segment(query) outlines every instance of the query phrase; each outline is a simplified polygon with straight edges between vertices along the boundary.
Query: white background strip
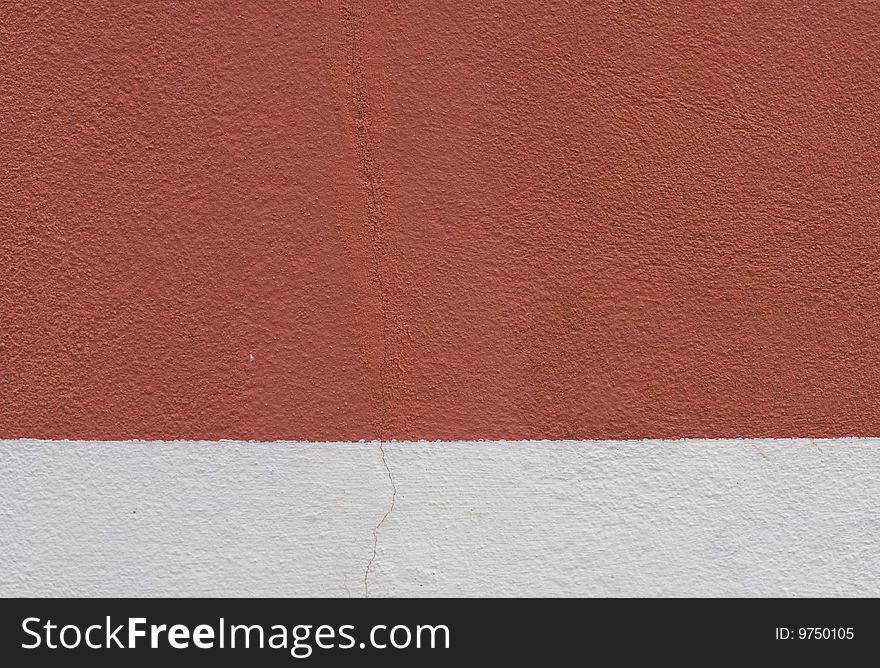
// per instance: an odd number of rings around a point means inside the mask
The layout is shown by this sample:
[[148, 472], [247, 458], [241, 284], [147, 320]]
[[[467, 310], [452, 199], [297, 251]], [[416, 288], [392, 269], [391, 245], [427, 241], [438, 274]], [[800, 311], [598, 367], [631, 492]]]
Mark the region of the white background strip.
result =
[[0, 595], [53, 595], [364, 596], [365, 586], [370, 596], [467, 595], [754, 595], [880, 595], [880, 439], [718, 441], [385, 443], [387, 471], [377, 444], [73, 442], [0, 441]]

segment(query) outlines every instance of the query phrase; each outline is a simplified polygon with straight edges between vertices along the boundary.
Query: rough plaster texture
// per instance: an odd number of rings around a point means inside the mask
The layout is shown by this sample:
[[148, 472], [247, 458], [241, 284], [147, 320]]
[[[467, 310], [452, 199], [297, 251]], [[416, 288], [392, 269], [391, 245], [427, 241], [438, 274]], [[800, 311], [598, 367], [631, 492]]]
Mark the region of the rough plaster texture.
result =
[[0, 173], [0, 437], [311, 440], [507, 438], [880, 436], [880, 130], [880, 2], [536, 2], [516, 1], [157, 3], [9, 0], [0, 6], [0, 131], [4, 153]]
[[859, 440], [770, 440], [639, 442], [384, 443], [385, 461], [378, 444], [235, 443], [120, 443], [0, 442], [0, 595], [55, 595], [364, 596], [413, 595], [541, 595], [880, 596], [880, 440]]

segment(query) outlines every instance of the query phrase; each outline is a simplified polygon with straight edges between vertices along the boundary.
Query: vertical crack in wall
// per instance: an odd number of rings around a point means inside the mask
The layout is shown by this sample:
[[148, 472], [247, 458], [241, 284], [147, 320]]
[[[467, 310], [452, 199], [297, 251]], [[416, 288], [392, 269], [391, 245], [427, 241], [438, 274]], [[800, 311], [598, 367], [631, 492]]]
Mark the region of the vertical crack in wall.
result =
[[364, 572], [364, 596], [369, 597], [369, 577], [378, 556], [379, 531], [394, 509], [397, 493], [396, 482], [388, 462], [384, 442], [389, 432], [390, 407], [394, 405], [395, 392], [402, 386], [401, 378], [404, 372], [401, 337], [405, 330], [400, 314], [394, 310], [394, 302], [388, 295], [402, 280], [393, 262], [386, 236], [387, 213], [386, 209], [387, 193], [375, 155], [374, 119], [370, 106], [367, 70], [363, 54], [368, 39], [365, 35], [365, 8], [362, 2], [344, 2], [341, 7], [346, 65], [346, 75], [357, 156], [366, 197], [366, 223], [372, 254], [371, 276], [377, 293], [381, 321], [380, 334], [381, 350], [376, 404], [378, 446], [386, 474], [391, 484], [391, 496], [389, 506], [372, 531], [373, 542], [372, 551]]
[[388, 410], [392, 388], [388, 378], [395, 366], [391, 349], [390, 320], [387, 279], [388, 267], [385, 261], [388, 255], [384, 231], [385, 211], [383, 203], [385, 193], [381, 176], [374, 157], [373, 119], [371, 114], [363, 52], [365, 26], [364, 7], [359, 3], [343, 3], [340, 9], [344, 36], [344, 43], [346, 79], [356, 152], [366, 200], [366, 227], [368, 233], [372, 260], [370, 275], [377, 294], [380, 319], [380, 355], [378, 387], [375, 399], [378, 439], [382, 441], [386, 438]]
[[369, 576], [378, 554], [378, 546], [379, 530], [394, 510], [397, 493], [397, 488], [394, 476], [388, 462], [387, 455], [383, 442], [379, 440], [378, 445], [379, 449], [386, 474], [391, 484], [392, 492], [389, 507], [376, 526], [372, 529], [373, 542], [372, 553], [364, 573], [364, 594], [365, 598], [369, 598]]

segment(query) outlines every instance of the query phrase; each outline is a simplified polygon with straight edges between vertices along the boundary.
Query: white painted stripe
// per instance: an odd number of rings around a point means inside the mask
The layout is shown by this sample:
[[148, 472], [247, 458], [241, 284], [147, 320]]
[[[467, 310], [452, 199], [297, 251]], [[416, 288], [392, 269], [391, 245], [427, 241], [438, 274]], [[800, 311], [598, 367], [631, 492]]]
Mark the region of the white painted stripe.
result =
[[397, 492], [391, 512], [392, 487], [377, 444], [253, 443], [108, 443], [0, 441], [0, 595], [54, 595], [363, 596], [367, 566], [369, 595], [636, 595], [783, 596], [880, 595], [880, 439], [633, 442], [387, 443], [383, 445]]

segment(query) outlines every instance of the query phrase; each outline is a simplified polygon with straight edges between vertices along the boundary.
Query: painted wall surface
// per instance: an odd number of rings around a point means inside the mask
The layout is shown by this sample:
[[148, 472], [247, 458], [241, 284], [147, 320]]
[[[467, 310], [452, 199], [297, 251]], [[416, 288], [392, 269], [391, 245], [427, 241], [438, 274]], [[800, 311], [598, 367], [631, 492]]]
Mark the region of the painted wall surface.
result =
[[762, 596], [880, 596], [880, 440], [748, 440], [723, 442], [410, 443], [384, 444], [386, 468], [377, 444], [241, 443], [108, 443], [0, 442], [0, 595], [339, 596], [499, 595]]
[[[0, 438], [354, 440], [360, 439], [595, 438], [877, 435], [880, 431], [880, 68], [880, 2], [522, 2], [369, 3], [345, 2], [55, 3], [13, 0], [0, 7], [0, 131], [4, 153], [0, 173]], [[744, 591], [771, 571], [751, 572], [735, 553], [725, 560], [735, 575], [705, 572], [704, 591]], [[201, 482], [189, 479], [183, 488], [223, 522], [247, 526], [236, 500], [209, 501]], [[146, 454], [137, 446], [120, 466], [91, 471], [95, 478], [135, 484]], [[95, 508], [91, 537], [152, 521]], [[826, 491], [837, 500], [852, 483], [838, 466], [851, 449], [808, 460], [842, 475]], [[769, 515], [753, 538], [772, 541], [761, 557], [791, 559]], [[731, 456], [750, 471], [773, 470], [748, 448], [739, 454], [712, 453], [685, 472]], [[728, 531], [719, 520], [694, 558], [727, 551]], [[120, 542], [118, 552], [97, 554], [93, 573], [121, 568], [130, 555]], [[585, 591], [597, 591], [585, 569], [561, 563], [548, 589], [577, 573]], [[651, 502], [677, 503], [659, 481], [632, 522], [647, 521]], [[155, 560], [121, 569], [147, 590]], [[441, 592], [444, 575], [426, 569], [411, 581]], [[806, 519], [794, 517], [797, 541], [821, 540]], [[362, 547], [351, 545], [350, 586], [357, 591]], [[711, 495], [703, 480], [680, 478], [682, 491]], [[787, 513], [789, 500], [757, 479], [759, 489]], [[61, 522], [58, 539], [76, 548], [87, 545]], [[621, 537], [596, 514], [584, 529]], [[381, 560], [375, 587], [390, 581], [394, 561]], [[338, 531], [373, 522], [355, 509]], [[215, 475], [270, 475], [270, 462], [254, 458], [255, 472]], [[540, 576], [531, 560], [510, 578]], [[170, 490], [151, 468], [144, 485]], [[227, 566], [243, 569], [246, 552], [232, 552]], [[96, 588], [85, 574], [64, 590]], [[217, 542], [210, 526], [183, 524]], [[559, 494], [578, 493], [582, 484], [571, 479]], [[280, 462], [296, 461], [296, 453], [273, 450]], [[156, 559], [177, 548], [173, 542], [156, 547]], [[77, 482], [62, 493], [88, 496]], [[653, 542], [648, 553], [659, 559], [665, 546]], [[602, 449], [577, 457], [616, 457]], [[37, 493], [30, 503], [54, 503]]]

